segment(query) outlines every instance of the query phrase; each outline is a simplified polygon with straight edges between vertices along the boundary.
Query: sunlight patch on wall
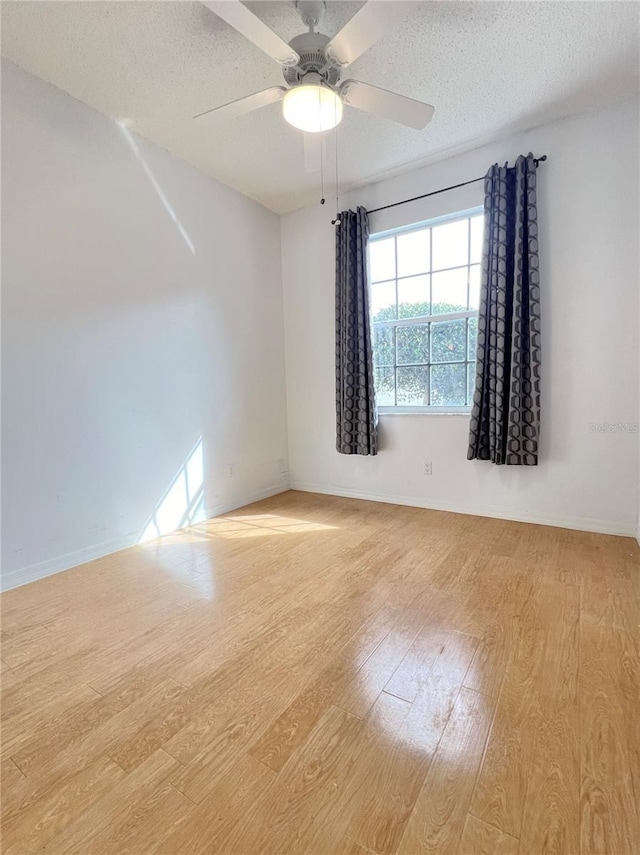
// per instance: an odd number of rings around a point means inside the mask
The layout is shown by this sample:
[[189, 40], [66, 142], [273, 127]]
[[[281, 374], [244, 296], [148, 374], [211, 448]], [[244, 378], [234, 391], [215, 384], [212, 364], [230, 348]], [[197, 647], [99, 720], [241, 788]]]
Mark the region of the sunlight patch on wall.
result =
[[181, 467], [162, 498], [154, 510], [141, 535], [137, 542], [140, 543], [160, 537], [188, 525], [206, 520], [207, 516], [204, 506], [204, 454], [203, 439], [200, 438]]
[[134, 137], [128, 128], [129, 120], [123, 119], [117, 122], [128, 144], [139, 161], [143, 169], [160, 200], [172, 219], [179, 233], [185, 242], [191, 253], [195, 255], [196, 251], [194, 245], [179, 219], [175, 211], [161, 186], [142, 155]]

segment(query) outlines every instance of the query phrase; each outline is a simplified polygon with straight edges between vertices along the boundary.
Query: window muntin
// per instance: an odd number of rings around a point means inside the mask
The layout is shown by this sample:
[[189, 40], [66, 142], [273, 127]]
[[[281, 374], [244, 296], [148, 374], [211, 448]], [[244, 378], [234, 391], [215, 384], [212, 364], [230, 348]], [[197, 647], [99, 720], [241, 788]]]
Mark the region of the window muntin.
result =
[[406, 230], [371, 238], [369, 248], [375, 384], [378, 407], [383, 411], [423, 411], [446, 412], [467, 411], [471, 405], [475, 378], [475, 354], [479, 298], [483, 221], [482, 210], [475, 210], [443, 221], [435, 221]]

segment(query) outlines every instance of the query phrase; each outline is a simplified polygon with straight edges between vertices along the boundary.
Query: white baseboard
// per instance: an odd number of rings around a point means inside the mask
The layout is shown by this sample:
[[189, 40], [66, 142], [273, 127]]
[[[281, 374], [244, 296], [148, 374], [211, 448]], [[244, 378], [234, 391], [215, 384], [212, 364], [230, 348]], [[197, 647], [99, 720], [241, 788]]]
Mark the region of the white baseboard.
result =
[[[137, 544], [140, 532], [136, 532], [72, 552], [7, 573], [1, 573], [0, 590], [7, 591], [73, 568], [96, 559], [104, 557]], [[288, 482], [275, 486], [271, 486], [262, 490], [232, 501], [216, 505], [206, 509], [207, 516], [211, 517], [220, 515], [280, 493], [288, 491], [290, 488]]]
[[117, 538], [84, 548], [41, 562], [30, 565], [1, 575], [1, 590], [4, 592], [30, 583], [119, 551], [134, 545], [139, 534], [138, 532]]
[[388, 493], [379, 493], [293, 480], [289, 489], [366, 500], [477, 516], [481, 516], [590, 532], [631, 537], [637, 536], [634, 524], [626, 524], [615, 521], [602, 520], [584, 517], [562, 516], [551, 516], [535, 514], [518, 513], [491, 506], [481, 508], [459, 505], [453, 505]]

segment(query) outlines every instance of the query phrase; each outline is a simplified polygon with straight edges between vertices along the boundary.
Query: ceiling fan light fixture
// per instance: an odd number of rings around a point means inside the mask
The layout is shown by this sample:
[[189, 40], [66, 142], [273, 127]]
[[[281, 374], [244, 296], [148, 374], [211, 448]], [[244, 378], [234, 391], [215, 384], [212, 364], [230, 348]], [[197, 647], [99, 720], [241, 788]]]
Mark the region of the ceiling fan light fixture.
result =
[[330, 130], [338, 125], [342, 119], [343, 105], [340, 95], [330, 87], [323, 83], [315, 82], [304, 82], [288, 90], [284, 97], [283, 104], [283, 115], [286, 121], [294, 127], [307, 133], [318, 133]]

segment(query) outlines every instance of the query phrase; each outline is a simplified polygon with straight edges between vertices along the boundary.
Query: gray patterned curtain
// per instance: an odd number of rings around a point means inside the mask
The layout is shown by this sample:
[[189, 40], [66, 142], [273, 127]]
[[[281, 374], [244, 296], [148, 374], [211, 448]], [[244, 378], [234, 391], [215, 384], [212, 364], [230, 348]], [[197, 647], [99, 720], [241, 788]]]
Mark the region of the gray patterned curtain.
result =
[[476, 384], [471, 415], [468, 459], [488, 460], [496, 464], [537, 465], [540, 415], [540, 301], [536, 191], [536, 165], [531, 152], [527, 157], [519, 156], [514, 167], [493, 165], [485, 177], [485, 224], [477, 348]]
[[369, 234], [368, 212], [361, 206], [355, 211], [345, 211], [339, 214], [336, 230], [336, 376], [337, 450], [343, 454], [376, 455], [378, 450], [377, 415], [375, 406], [368, 292], [368, 263], [367, 246]]

